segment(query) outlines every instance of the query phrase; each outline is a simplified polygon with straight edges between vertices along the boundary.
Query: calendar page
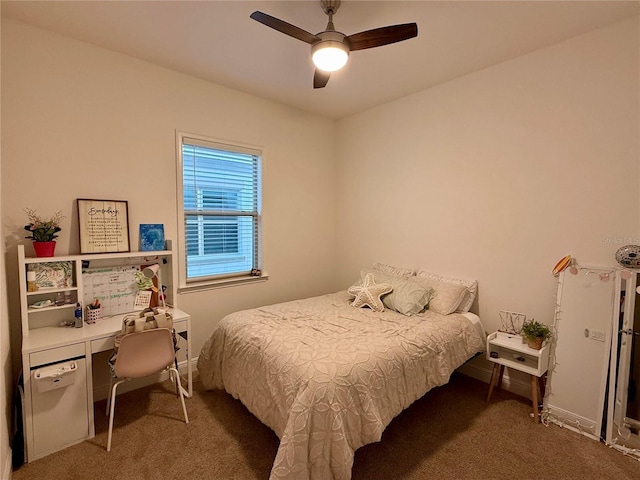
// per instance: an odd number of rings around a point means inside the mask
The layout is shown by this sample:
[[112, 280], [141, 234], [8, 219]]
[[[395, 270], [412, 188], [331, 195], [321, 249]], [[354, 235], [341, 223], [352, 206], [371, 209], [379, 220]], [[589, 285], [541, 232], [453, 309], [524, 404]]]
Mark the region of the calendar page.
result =
[[92, 303], [97, 299], [103, 309], [102, 316], [110, 316], [134, 311], [138, 288], [136, 282], [135, 274], [141, 270], [138, 266], [122, 267], [91, 268], [83, 269], [82, 273], [84, 290], [83, 299], [83, 307]]

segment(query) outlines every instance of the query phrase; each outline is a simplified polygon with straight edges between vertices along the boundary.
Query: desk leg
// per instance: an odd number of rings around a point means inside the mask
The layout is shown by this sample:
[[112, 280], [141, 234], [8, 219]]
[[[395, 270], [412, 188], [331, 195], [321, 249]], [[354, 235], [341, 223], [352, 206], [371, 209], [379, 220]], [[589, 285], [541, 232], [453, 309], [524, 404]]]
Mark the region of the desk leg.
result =
[[493, 369], [488, 392], [486, 399], [486, 402], [489, 402], [493, 393], [494, 385], [498, 384], [499, 389], [502, 379], [502, 375], [504, 371], [504, 366], [495, 363]]
[[540, 423], [540, 419], [538, 405], [538, 389], [539, 377], [535, 376], [536, 375], [531, 375], [532, 397], [533, 416], [536, 423]]
[[538, 380], [541, 396], [541, 400], [544, 400], [546, 387], [546, 373], [539, 377], [538, 376]]
[[187, 375], [188, 385], [186, 389], [181, 386], [183, 393], [186, 397], [191, 398], [193, 394], [193, 383], [192, 364], [190, 356], [191, 349], [190, 320], [188, 320], [187, 330], [178, 334], [185, 339], [186, 343], [186, 353], [187, 371]]
[[192, 367], [192, 363], [190, 355], [191, 355], [191, 334], [190, 319], [189, 322], [189, 327], [188, 331], [186, 352], [188, 381], [187, 398], [191, 398], [193, 394], [193, 388]]
[[499, 390], [501, 389], [504, 373], [505, 367], [504, 365], [500, 365], [497, 388]]

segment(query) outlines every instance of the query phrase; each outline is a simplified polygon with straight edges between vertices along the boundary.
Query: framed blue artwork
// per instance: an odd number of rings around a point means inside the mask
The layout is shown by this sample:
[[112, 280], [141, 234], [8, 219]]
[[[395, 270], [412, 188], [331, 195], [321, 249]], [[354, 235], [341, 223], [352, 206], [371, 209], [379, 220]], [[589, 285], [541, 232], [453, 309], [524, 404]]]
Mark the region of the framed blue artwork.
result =
[[165, 250], [164, 224], [140, 224], [140, 251], [156, 251]]

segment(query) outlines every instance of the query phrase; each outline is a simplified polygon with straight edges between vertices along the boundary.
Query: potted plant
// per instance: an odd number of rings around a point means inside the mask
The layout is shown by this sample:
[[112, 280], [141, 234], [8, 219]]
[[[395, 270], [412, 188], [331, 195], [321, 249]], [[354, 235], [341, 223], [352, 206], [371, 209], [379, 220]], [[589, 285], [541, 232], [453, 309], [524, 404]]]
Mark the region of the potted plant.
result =
[[30, 224], [25, 225], [24, 229], [30, 232], [30, 235], [24, 238], [33, 240], [34, 249], [37, 257], [50, 257], [54, 255], [57, 233], [61, 231], [60, 223], [64, 216], [61, 211], [56, 212], [50, 219], [44, 220], [37, 214], [35, 210], [28, 208], [24, 208]]
[[551, 330], [546, 325], [532, 319], [531, 321], [525, 321], [522, 328], [521, 332], [523, 336], [527, 341], [527, 345], [531, 348], [538, 350], [540, 350], [544, 341], [548, 340], [552, 335]]

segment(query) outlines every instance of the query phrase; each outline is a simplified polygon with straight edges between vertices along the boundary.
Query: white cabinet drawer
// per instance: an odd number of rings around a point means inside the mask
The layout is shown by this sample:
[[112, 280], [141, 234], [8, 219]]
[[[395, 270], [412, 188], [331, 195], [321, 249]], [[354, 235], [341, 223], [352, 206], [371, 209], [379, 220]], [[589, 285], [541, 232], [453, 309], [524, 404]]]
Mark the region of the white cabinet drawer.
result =
[[527, 354], [510, 349], [498, 346], [499, 347], [492, 346], [491, 352], [496, 352], [499, 356], [491, 358], [499, 358], [519, 364], [534, 369], [538, 369], [538, 358]]
[[115, 335], [110, 336], [97, 339], [91, 341], [91, 352], [94, 353], [113, 349], [114, 345]]
[[30, 354], [29, 359], [31, 368], [72, 358], [83, 356], [85, 355], [85, 344], [83, 343], [76, 344], [35, 352]]

